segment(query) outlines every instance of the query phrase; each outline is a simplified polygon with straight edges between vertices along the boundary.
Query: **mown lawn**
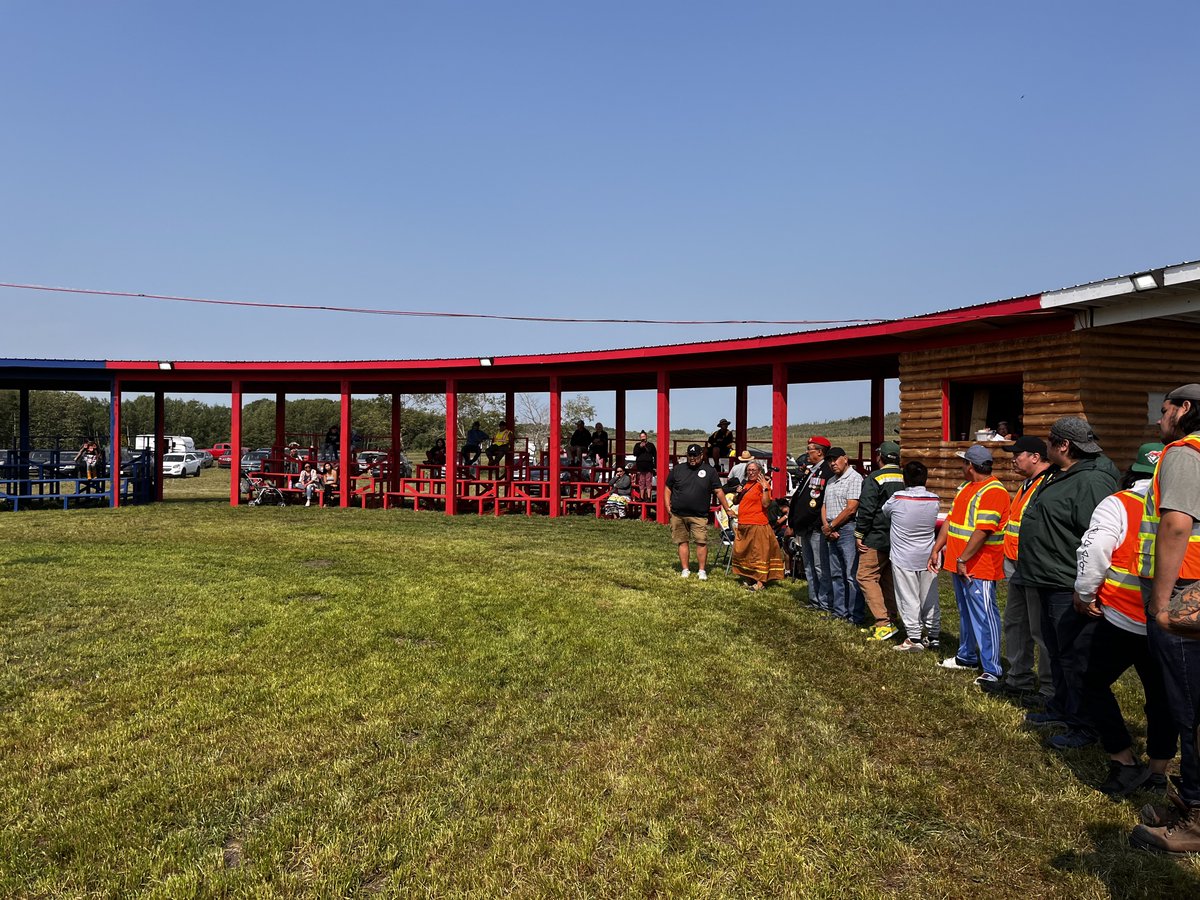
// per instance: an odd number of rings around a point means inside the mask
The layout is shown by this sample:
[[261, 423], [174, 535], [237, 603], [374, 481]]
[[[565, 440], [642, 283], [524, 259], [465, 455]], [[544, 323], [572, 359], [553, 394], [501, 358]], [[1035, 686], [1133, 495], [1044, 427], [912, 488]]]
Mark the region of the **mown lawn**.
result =
[[[937, 670], [930, 655], [896, 654], [798, 608], [801, 586], [750, 594], [720, 574], [705, 584], [678, 579], [666, 530], [634, 522], [460, 517], [393, 511], [239, 508], [202, 500], [146, 508], [0, 513], [0, 896], [833, 896], [1028, 897], [1193, 896], [1200, 892], [1200, 867], [1129, 850], [1125, 838], [1146, 795], [1116, 805], [1092, 790], [1105, 771], [1099, 751], [1052, 755], [1020, 724], [1021, 710], [979, 695], [965, 675]], [[169, 495], [221, 494], [221, 476], [208, 472], [194, 484], [170, 486]], [[1125, 684], [1122, 700], [1141, 733], [1137, 691]]]

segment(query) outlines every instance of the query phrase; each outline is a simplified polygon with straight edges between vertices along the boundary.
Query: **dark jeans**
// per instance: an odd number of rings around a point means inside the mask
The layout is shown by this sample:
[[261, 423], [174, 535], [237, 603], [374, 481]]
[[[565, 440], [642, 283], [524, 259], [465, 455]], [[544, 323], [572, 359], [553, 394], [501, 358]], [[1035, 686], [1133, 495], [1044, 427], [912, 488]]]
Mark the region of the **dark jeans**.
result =
[[1049, 653], [1053, 693], [1047, 707], [1062, 716], [1070, 727], [1083, 730], [1092, 730], [1090, 723], [1081, 713], [1084, 679], [1091, 654], [1091, 646], [1097, 623], [1096, 619], [1079, 614], [1073, 607], [1073, 589], [1062, 590], [1037, 586], [1041, 609], [1043, 637]]
[[1197, 727], [1200, 722], [1200, 641], [1171, 634], [1160, 629], [1154, 621], [1148, 621], [1147, 634], [1152, 654], [1160, 664], [1168, 703], [1174, 723], [1179, 732], [1180, 746], [1181, 798], [1191, 806], [1200, 806], [1200, 760], [1197, 743]]
[[1161, 667], [1151, 653], [1148, 637], [1119, 628], [1105, 619], [1098, 619], [1092, 641], [1090, 656], [1083, 689], [1083, 713], [1094, 725], [1106, 753], [1115, 754], [1132, 747], [1132, 741], [1111, 686], [1130, 666], [1134, 667], [1143, 685], [1147, 726], [1147, 755], [1152, 759], [1174, 759], [1178, 735], [1167, 699]]
[[858, 554], [853, 520], [842, 524], [837, 541], [826, 541], [829, 555], [829, 575], [831, 587], [832, 612], [835, 616], [861, 625], [865, 618], [865, 603], [857, 582]]

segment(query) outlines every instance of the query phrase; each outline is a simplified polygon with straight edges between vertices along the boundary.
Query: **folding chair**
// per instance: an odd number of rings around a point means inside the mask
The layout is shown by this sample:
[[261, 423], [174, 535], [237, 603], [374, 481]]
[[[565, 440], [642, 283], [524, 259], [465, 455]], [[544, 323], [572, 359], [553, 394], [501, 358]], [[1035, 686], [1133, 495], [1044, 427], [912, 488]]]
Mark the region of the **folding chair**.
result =
[[717, 524], [720, 530], [720, 537], [722, 548], [716, 562], [718, 566], [724, 565], [726, 575], [730, 574], [732, 562], [732, 551], [735, 539], [735, 534], [732, 522], [724, 509], [718, 509], [715, 515]]

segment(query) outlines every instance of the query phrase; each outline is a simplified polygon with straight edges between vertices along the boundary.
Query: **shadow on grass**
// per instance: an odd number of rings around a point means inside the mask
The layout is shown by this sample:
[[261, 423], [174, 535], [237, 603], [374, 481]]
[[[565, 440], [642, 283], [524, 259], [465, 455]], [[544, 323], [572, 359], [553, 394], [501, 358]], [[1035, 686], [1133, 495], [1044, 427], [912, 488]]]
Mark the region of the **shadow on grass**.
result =
[[1060, 871], [1072, 873], [1086, 873], [1102, 881], [1113, 898], [1200, 896], [1200, 877], [1188, 869], [1189, 862], [1133, 848], [1128, 843], [1129, 830], [1110, 825], [1089, 826], [1088, 832], [1095, 849], [1090, 853], [1071, 852], [1063, 853], [1049, 860], [1052, 867]]

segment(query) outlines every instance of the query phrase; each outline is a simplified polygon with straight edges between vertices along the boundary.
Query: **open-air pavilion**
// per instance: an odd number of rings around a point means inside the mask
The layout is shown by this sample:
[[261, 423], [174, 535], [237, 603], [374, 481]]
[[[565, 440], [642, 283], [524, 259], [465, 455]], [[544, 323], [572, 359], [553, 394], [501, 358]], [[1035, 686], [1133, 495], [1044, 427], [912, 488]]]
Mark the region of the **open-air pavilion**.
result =
[[[1189, 262], [1060, 290], [878, 323], [740, 339], [582, 352], [468, 358], [354, 361], [0, 360], [0, 387], [21, 392], [19, 439], [8, 455], [21, 473], [30, 450], [28, 395], [33, 390], [99, 391], [111, 394], [111, 436], [120, 435], [120, 398], [125, 392], [155, 395], [157, 447], [164, 432], [163, 398], [166, 393], [219, 394], [231, 397], [233, 448], [241, 447], [243, 395], [276, 395], [277, 445], [283, 446], [287, 395], [335, 394], [341, 398], [339, 463], [342, 507], [377, 496], [384, 506], [438, 497], [447, 513], [521, 510], [557, 516], [565, 511], [559, 454], [506, 466], [483, 477], [453, 464], [458, 440], [458, 396], [471, 393], [504, 394], [510, 423], [517, 392], [547, 392], [550, 400], [550, 448], [561, 447], [561, 403], [564, 392], [614, 392], [616, 459], [625, 455], [626, 392], [651, 389], [657, 392], [657, 435], [671, 434], [671, 392], [682, 388], [735, 388], [734, 427], [740, 443], [746, 434], [748, 388], [770, 385], [773, 465], [786, 466], [790, 385], [855, 380], [871, 383], [871, 446], [884, 439], [884, 380], [899, 378], [903, 456], [927, 461], [935, 490], [954, 482], [953, 453], [970, 445], [977, 430], [1001, 417], [1032, 433], [1043, 433], [1058, 415], [1086, 416], [1117, 465], [1129, 463], [1138, 444], [1154, 437], [1153, 416], [1162, 393], [1181, 382], [1200, 380], [1200, 262]], [[446, 442], [451, 458], [442, 475], [403, 485], [395, 466], [385, 468], [366, 491], [352, 471], [350, 401], [353, 395], [445, 393]], [[116, 507], [130, 498], [117, 479], [106, 482], [108, 502]], [[229, 502], [240, 503], [239, 453], [234, 453]], [[392, 447], [400, 446], [400, 403], [393, 402]], [[672, 462], [670, 452], [659, 452], [657, 478], [662, 484]], [[668, 518], [660, 496], [652, 512], [659, 522]], [[110, 436], [109, 459], [120, 459], [116, 438]], [[19, 478], [5, 476], [10, 495]], [[153, 492], [161, 499], [161, 477]]]

